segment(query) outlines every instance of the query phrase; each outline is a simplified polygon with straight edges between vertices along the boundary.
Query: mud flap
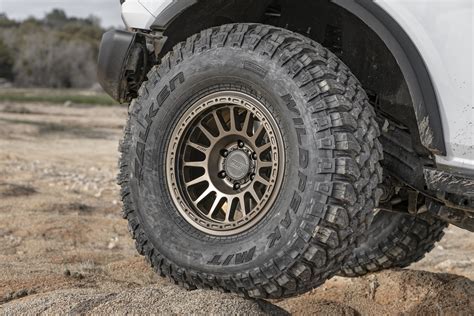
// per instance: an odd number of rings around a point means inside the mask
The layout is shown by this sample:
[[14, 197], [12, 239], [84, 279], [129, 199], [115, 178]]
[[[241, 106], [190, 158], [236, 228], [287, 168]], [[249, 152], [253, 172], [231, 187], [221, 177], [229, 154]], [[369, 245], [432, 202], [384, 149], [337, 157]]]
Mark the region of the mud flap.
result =
[[132, 98], [136, 97], [138, 90], [146, 75], [152, 63], [150, 55], [147, 49], [146, 38], [142, 34], [118, 30], [112, 30], [107, 32], [103, 35], [100, 47], [98, 62], [98, 80], [103, 89], [113, 98], [121, 103], [129, 102]]

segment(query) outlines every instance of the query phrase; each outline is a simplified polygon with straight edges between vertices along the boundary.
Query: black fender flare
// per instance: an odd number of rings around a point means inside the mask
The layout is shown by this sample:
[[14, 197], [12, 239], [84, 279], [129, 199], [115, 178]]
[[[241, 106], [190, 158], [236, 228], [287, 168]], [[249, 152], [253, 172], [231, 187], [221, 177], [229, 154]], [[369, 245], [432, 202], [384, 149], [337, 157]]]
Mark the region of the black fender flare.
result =
[[429, 150], [435, 154], [442, 155], [446, 155], [446, 147], [444, 139], [442, 123], [438, 101], [431, 77], [428, 71], [426, 64], [417, 48], [409, 36], [397, 22], [383, 9], [374, 0], [332, 0], [332, 2], [345, 9], [365, 23], [376, 33], [389, 49], [399, 65], [409, 89], [412, 99], [420, 135], [421, 143]]

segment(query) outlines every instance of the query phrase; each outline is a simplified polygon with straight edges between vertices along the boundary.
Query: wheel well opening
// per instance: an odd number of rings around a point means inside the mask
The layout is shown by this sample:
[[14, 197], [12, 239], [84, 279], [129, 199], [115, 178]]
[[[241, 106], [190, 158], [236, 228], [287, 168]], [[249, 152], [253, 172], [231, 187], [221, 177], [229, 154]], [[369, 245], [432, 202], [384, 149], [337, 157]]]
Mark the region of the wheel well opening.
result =
[[272, 25], [288, 29], [306, 36], [322, 44], [338, 56], [352, 71], [361, 82], [381, 119], [391, 121], [399, 128], [410, 134], [410, 143], [403, 146], [409, 147], [421, 155], [427, 156], [430, 154], [421, 143], [415, 113], [411, 96], [402, 72], [395, 58], [385, 44], [375, 32], [356, 16], [329, 0], [306, 1], [302, 0], [269, 0], [259, 1], [245, 0], [237, 1], [213, 0], [199, 2], [181, 14], [165, 31], [164, 35], [168, 37], [168, 41], [163, 48], [163, 54], [172, 49], [175, 44], [204, 29], [229, 23], [255, 22]]

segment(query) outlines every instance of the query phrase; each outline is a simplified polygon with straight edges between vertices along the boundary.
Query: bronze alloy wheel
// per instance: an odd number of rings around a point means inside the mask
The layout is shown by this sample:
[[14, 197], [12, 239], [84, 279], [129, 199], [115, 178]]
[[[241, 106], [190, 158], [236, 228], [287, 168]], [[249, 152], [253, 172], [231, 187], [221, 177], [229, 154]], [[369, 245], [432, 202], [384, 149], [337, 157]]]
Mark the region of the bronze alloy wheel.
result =
[[167, 163], [166, 168], [169, 188], [173, 199], [179, 211], [186, 221], [196, 228], [211, 235], [226, 236], [243, 232], [257, 223], [270, 209], [280, 188], [284, 169], [284, 157], [282, 136], [275, 121], [270, 113], [261, 102], [246, 93], [230, 91], [221, 91], [207, 96], [192, 104], [176, 125], [167, 150]]

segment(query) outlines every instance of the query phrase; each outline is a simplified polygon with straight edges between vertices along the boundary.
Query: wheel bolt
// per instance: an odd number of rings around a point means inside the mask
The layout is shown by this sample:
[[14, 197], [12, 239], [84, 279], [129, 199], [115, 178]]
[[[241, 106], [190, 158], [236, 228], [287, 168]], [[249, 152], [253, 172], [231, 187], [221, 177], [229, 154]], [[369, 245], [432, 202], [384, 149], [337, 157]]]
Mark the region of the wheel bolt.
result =
[[223, 179], [224, 178], [227, 176], [225, 171], [222, 171], [218, 173], [218, 176]]
[[239, 183], [235, 183], [233, 187], [234, 190], [239, 190], [241, 186]]
[[253, 172], [250, 176], [250, 180], [254, 181], [253, 180], [255, 179], [255, 175]]
[[222, 149], [224, 150], [221, 150], [220, 154], [222, 155], [220, 156], [227, 157], [228, 155], [228, 151], [226, 149]]
[[244, 142], [239, 140], [238, 142], [238, 146], [239, 148], [243, 148], [245, 144], [244, 143]]
[[257, 153], [253, 152], [255, 153], [252, 153], [251, 157], [253, 160], [257, 160], [258, 156], [257, 158]]

